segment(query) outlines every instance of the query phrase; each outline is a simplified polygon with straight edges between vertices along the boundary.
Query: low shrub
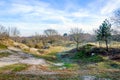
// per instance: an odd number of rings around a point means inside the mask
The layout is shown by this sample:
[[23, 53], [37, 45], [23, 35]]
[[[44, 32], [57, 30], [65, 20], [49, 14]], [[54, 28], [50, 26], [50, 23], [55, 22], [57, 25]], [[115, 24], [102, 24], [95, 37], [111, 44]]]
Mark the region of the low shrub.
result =
[[78, 59], [79, 61], [79, 59], [83, 61], [84, 62], [99, 62], [103, 61], [103, 58], [102, 57], [98, 55], [90, 56], [86, 56], [85, 53], [81, 52], [80, 52], [78, 53], [77, 53], [75, 57], [74, 58], [74, 59]]
[[75, 54], [74, 58], [77, 59], [83, 58], [86, 57], [85, 51], [83, 50], [81, 51], [80, 51], [76, 53]]
[[35, 48], [39, 48], [39, 49], [43, 48], [44, 45], [41, 43], [37, 43], [36, 45], [35, 43]]

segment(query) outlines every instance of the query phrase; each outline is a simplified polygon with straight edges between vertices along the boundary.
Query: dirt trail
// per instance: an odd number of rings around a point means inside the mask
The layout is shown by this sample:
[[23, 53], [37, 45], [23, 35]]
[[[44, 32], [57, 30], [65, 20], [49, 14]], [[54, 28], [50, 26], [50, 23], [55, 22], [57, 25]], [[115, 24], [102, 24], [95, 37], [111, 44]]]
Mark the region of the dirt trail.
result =
[[4, 67], [4, 66], [18, 63], [21, 63], [33, 65], [47, 65], [47, 63], [44, 59], [40, 59], [36, 58], [29, 54], [27, 54], [18, 49], [14, 48], [9, 48], [8, 50], [4, 50], [0, 51], [1, 52], [7, 52], [11, 53], [11, 55], [7, 57], [0, 58], [0, 67]]

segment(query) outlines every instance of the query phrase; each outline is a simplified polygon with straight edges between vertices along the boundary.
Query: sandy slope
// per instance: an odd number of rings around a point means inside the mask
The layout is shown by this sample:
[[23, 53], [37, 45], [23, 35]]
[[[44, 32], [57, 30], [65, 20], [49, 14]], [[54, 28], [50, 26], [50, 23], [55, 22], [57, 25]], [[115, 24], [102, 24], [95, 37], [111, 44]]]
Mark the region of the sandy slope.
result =
[[[10, 48], [7, 50], [0, 51], [1, 52], [8, 52], [12, 53], [10, 56], [6, 57], [0, 58], [0, 67], [1, 67], [12, 64], [19, 63], [31, 64], [32, 66], [32, 64], [35, 65], [47, 65], [46, 61], [44, 59], [40, 59], [36, 58], [29, 54], [27, 54], [18, 49], [14, 48]], [[10, 50], [11, 49], [13, 50]]]

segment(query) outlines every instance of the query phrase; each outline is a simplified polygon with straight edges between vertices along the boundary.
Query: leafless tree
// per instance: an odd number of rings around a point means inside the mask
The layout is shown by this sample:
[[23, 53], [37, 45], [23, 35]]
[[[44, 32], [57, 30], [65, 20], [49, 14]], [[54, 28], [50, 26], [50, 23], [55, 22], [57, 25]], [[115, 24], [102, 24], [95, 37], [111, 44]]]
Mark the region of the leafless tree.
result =
[[115, 9], [113, 17], [111, 19], [115, 25], [115, 26], [120, 27], [120, 8], [116, 10]]
[[113, 36], [113, 40], [118, 41], [120, 41], [120, 8], [116, 10], [115, 11], [113, 17], [111, 19], [113, 22], [115, 28], [114, 29]]
[[18, 37], [20, 35], [20, 31], [16, 28], [18, 27], [11, 27], [11, 31], [10, 29], [11, 33], [11, 36], [16, 37]]
[[16, 27], [8, 27], [6, 33], [7, 31], [7, 33], [10, 37], [12, 39], [15, 41], [19, 41], [17, 40], [20, 34], [20, 30]]
[[72, 38], [76, 43], [76, 47], [78, 51], [79, 49], [79, 45], [83, 40], [83, 30], [78, 28], [72, 28], [70, 32]]
[[48, 42], [52, 44], [57, 38], [56, 35], [57, 37], [58, 33], [56, 30], [52, 29], [46, 29], [45, 31], [44, 29], [44, 34], [45, 34], [49, 41]]
[[47, 37], [57, 35], [58, 33], [56, 30], [52, 29], [46, 29], [44, 32]]
[[8, 35], [7, 30], [5, 26], [0, 25], [0, 39], [4, 39], [9, 37], [9, 33]]

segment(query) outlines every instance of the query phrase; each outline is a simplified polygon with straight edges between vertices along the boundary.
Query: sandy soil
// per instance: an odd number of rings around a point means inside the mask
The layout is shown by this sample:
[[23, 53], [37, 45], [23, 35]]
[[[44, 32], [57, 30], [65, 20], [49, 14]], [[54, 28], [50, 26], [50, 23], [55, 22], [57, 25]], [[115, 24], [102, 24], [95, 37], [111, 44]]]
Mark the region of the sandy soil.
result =
[[[6, 66], [6, 65], [10, 65], [10, 64], [16, 64], [16, 63], [25, 63], [25, 64], [31, 64], [31, 65], [47, 65], [47, 62], [44, 59], [38, 59], [38, 58], [33, 57], [32, 55], [24, 53], [21, 50], [18, 49], [15, 49], [15, 48], [9, 48], [9, 50], [3, 50], [3, 51], [0, 51], [0, 52], [10, 52], [10, 53], [13, 53], [9, 56], [7, 57], [0, 58], [0, 67]], [[11, 51], [10, 49], [12, 49]], [[14, 50], [14, 51], [13, 51]]]

